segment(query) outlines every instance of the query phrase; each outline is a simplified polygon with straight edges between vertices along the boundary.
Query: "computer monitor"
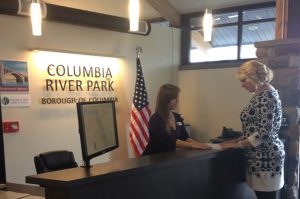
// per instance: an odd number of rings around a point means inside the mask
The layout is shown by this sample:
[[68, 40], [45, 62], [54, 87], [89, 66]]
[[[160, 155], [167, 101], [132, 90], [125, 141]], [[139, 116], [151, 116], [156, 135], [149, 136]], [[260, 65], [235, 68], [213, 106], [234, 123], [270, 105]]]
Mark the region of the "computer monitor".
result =
[[116, 118], [115, 105], [115, 101], [98, 101], [96, 102], [81, 102], [77, 103], [77, 111], [80, 137], [82, 153], [83, 160], [85, 164], [84, 166], [87, 168], [91, 167], [90, 162], [91, 159], [101, 155], [119, 147], [118, 135]]

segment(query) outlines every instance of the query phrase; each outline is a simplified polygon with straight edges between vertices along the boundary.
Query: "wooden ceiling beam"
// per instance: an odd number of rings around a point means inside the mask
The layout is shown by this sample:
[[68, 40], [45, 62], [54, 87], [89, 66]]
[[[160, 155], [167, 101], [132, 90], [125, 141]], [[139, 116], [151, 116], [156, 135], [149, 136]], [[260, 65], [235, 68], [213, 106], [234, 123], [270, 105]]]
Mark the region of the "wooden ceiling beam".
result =
[[181, 17], [179, 13], [168, 1], [169, 0], [146, 0], [151, 6], [161, 14], [163, 18], [164, 18], [169, 22], [172, 27], [180, 28], [181, 26]]
[[[45, 20], [50, 21], [69, 24], [98, 28], [125, 33], [142, 35], [146, 36], [150, 34], [151, 29], [151, 25], [147, 22], [147, 23], [141, 21], [140, 24], [141, 28], [135, 32], [129, 32], [129, 21], [127, 18], [115, 16], [83, 10], [46, 3], [45, 2], [45, 6], [47, 10], [47, 14]], [[19, 4], [19, 0], [0, 0], [0, 14], [13, 15], [11, 16], [30, 16], [30, 12], [28, 8], [30, 8], [30, 1], [25, 2], [25, 4]], [[24, 10], [22, 11], [26, 14], [20, 15], [18, 13], [19, 7], [23, 6]]]

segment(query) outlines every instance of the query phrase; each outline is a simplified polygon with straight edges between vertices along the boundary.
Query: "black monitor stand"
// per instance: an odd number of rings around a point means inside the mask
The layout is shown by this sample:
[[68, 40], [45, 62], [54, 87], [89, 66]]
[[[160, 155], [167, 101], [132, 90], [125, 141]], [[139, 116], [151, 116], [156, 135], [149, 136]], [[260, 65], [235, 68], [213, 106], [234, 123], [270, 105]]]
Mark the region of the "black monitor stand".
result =
[[80, 167], [82, 167], [88, 169], [93, 167], [90, 165], [90, 160], [84, 160], [84, 165]]

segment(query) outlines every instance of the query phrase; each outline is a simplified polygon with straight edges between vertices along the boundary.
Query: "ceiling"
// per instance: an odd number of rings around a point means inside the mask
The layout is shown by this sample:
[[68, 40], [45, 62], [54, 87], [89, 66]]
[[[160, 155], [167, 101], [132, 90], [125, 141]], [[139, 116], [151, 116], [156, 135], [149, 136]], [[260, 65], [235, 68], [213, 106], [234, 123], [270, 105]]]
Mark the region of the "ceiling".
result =
[[[141, 20], [158, 19], [164, 18], [174, 27], [180, 27], [180, 15], [190, 13], [201, 12], [208, 8], [212, 10], [240, 6], [269, 2], [274, 2], [277, 0], [140, 0], [141, 6]], [[44, 0], [46, 3], [78, 9], [99, 13], [121, 17], [128, 18], [128, 6], [129, 0], [62, 0]], [[255, 25], [255, 30], [253, 31], [254, 26], [250, 24], [243, 35], [243, 44], [252, 43], [258, 41], [271, 40], [274, 36], [274, 23], [270, 23], [264, 23]], [[228, 46], [235, 45], [237, 41], [235, 32], [237, 32], [236, 27], [224, 27], [220, 28], [216, 28], [213, 33], [213, 42], [210, 44], [215, 47]], [[193, 34], [193, 39], [197, 38], [203, 34], [201, 30]], [[266, 14], [267, 13], [256, 13], [258, 16]], [[274, 15], [275, 10], [271, 13]]]
[[[164, 17], [162, 11], [158, 11], [151, 6], [151, 2], [155, 2], [160, 4], [166, 1], [176, 10], [177, 10], [178, 14], [183, 14], [201, 11], [205, 10], [205, 8], [214, 9], [225, 8], [246, 5], [274, 1], [276, 0], [140, 0], [141, 6], [141, 19], [151, 19]], [[47, 3], [79, 9], [111, 15], [123, 17], [128, 18], [128, 0], [66, 0], [43, 0]]]

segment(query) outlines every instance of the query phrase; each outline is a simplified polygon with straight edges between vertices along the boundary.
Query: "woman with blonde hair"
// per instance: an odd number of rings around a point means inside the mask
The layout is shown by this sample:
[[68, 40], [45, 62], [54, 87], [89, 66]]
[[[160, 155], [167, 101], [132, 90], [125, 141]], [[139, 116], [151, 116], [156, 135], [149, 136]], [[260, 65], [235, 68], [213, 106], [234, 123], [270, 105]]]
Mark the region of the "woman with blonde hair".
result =
[[178, 101], [178, 97], [180, 90], [177, 86], [170, 84], [164, 84], [160, 89], [157, 96], [156, 107], [155, 113], [151, 117], [149, 123], [149, 142], [146, 148], [142, 154], [145, 155], [173, 151], [177, 148], [184, 148], [205, 149], [209, 149], [210, 147], [204, 143], [200, 143], [190, 138], [186, 130], [182, 117], [177, 113], [173, 111], [177, 108]]
[[241, 86], [249, 92], [254, 93], [249, 103], [242, 111], [240, 116], [241, 120], [243, 137], [238, 139], [221, 144], [223, 149], [232, 148], [240, 148], [245, 150], [245, 155], [247, 162], [246, 180], [248, 185], [254, 190], [258, 199], [276, 199], [276, 191], [280, 190], [284, 184], [284, 159], [285, 155], [284, 146], [278, 135], [281, 124], [282, 112], [281, 102], [278, 93], [270, 83], [273, 77], [273, 72], [264, 64], [258, 61], [251, 60], [241, 65], [237, 72], [237, 77], [241, 83]]

